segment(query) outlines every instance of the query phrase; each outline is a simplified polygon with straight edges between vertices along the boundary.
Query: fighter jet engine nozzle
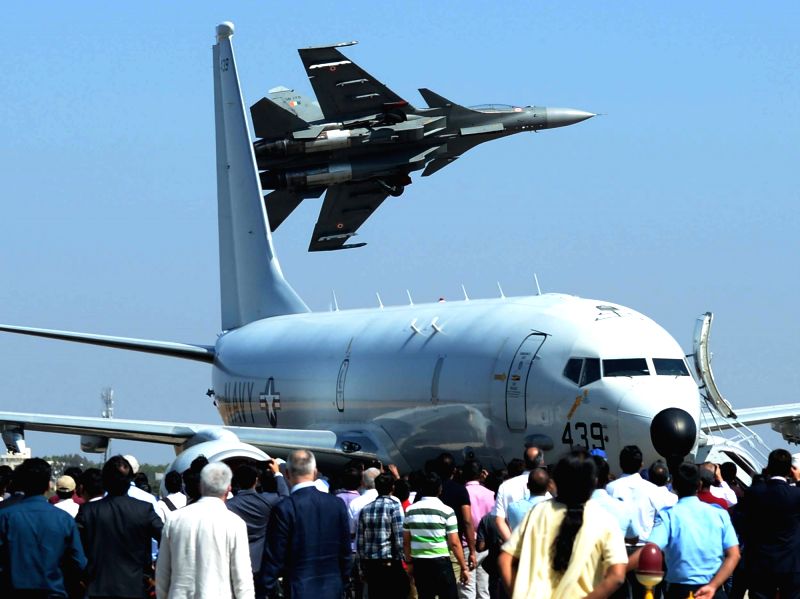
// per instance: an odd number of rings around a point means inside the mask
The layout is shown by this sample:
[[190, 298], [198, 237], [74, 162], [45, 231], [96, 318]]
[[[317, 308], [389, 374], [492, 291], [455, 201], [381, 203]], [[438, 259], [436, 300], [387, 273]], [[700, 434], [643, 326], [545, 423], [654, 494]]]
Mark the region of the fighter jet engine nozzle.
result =
[[353, 180], [353, 169], [349, 163], [333, 163], [326, 166], [304, 170], [277, 172], [265, 172], [260, 175], [263, 189], [272, 189], [288, 188], [293, 189], [306, 189], [316, 187], [325, 187]]
[[316, 138], [308, 140], [302, 140], [283, 139], [269, 142], [262, 140], [255, 142], [254, 147], [257, 156], [271, 158], [281, 158], [295, 155], [338, 150], [350, 147], [355, 136], [351, 130], [333, 129], [322, 133]]
[[546, 110], [546, 128], [553, 128], [562, 127], [575, 124], [596, 116], [597, 114], [570, 108], [554, 108], [548, 107]]
[[672, 407], [660, 411], [653, 419], [650, 426], [650, 434], [654, 449], [661, 455], [670, 460], [677, 458], [681, 459], [691, 451], [697, 439], [697, 426], [691, 415], [683, 409]]

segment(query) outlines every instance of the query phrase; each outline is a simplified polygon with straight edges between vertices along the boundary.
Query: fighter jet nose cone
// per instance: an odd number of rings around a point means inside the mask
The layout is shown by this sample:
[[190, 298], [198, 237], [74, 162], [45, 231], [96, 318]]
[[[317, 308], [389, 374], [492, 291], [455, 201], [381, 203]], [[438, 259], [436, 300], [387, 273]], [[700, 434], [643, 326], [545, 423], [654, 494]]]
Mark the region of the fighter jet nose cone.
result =
[[547, 115], [547, 128], [561, 127], [575, 124], [597, 115], [594, 113], [568, 108], [548, 108], [546, 109]]
[[690, 452], [697, 438], [697, 428], [695, 422], [689, 413], [679, 408], [668, 408], [658, 413], [653, 419], [650, 428], [651, 440], [656, 451], [666, 458], [683, 457]]
[[231, 37], [234, 32], [234, 25], [231, 21], [226, 21], [219, 24], [216, 28], [216, 32], [218, 39], [222, 39]]

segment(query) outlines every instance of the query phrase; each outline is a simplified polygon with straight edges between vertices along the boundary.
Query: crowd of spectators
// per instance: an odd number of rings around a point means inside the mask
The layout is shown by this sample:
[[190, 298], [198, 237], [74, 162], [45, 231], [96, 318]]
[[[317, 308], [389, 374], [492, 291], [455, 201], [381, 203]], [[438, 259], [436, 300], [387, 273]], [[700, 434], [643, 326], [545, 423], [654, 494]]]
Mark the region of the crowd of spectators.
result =
[[168, 472], [162, 484], [166, 492], [157, 500], [133, 456], [113, 456], [100, 468], [68, 469], [53, 484], [50, 464], [33, 457], [14, 469], [0, 467], [0, 598], [156, 597], [160, 598], [425, 599], [499, 599], [639, 597], [645, 592], [634, 576], [646, 542], [663, 550], [664, 582], [655, 589], [655, 597], [737, 598], [768, 599], [800, 597], [800, 456], [778, 449], [770, 453], [766, 469], [746, 488], [739, 483], [735, 464], [692, 463], [643, 465], [641, 451], [633, 445], [622, 449], [615, 464], [609, 464], [603, 451], [573, 451], [550, 464], [539, 447], [525, 446], [521, 459], [511, 461], [505, 471], [488, 472], [475, 458], [458, 463], [449, 452], [428, 460], [423, 471], [400, 474], [393, 465], [350, 463], [329, 480], [320, 474], [311, 451], [293, 450], [286, 460], [228, 465], [198, 458], [185, 473]]

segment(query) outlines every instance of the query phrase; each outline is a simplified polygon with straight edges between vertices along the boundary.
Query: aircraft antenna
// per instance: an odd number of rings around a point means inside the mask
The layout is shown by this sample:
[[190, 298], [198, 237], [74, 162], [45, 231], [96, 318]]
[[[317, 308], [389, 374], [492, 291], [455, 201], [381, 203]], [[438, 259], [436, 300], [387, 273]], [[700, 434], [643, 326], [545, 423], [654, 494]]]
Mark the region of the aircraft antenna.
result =
[[461, 287], [464, 295], [464, 299], [465, 301], [469, 301], [470, 298], [469, 298], [465, 287], [464, 284], [461, 284]]
[[[102, 418], [111, 419], [113, 418], [114, 406], [114, 391], [110, 386], [103, 389], [101, 396], [101, 402], [104, 406], [101, 412]], [[104, 453], [104, 463], [106, 460], [107, 462], [110, 444], [110, 439]]]
[[536, 286], [537, 291], [537, 295], [541, 295], [541, 289], [539, 284], [538, 277], [536, 273], [534, 273], [534, 279]]
[[338, 312], [340, 310], [335, 290], [331, 289], [332, 297], [332, 311]]
[[378, 301], [379, 306], [382, 310], [384, 307], [384, 305], [378, 292], [376, 292], [376, 296]]
[[410, 290], [407, 289], [406, 291], [409, 301], [409, 305], [413, 307], [414, 303], [411, 295]]
[[500, 294], [500, 298], [505, 299], [506, 297], [504, 294], [503, 290], [499, 281], [498, 280], [497, 285]]

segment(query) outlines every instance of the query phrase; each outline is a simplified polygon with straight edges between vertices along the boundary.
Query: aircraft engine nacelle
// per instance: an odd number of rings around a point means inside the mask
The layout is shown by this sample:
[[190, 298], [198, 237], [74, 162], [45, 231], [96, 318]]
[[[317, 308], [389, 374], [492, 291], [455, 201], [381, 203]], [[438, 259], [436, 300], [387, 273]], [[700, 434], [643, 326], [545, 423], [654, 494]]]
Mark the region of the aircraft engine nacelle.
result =
[[771, 424], [771, 428], [782, 435], [783, 439], [787, 442], [796, 444], [800, 443], [800, 419], [783, 420], [778, 422], [774, 422]]
[[109, 446], [109, 439], [108, 437], [93, 435], [81, 435], [80, 442], [81, 451], [88, 453], [105, 453]]
[[320, 133], [318, 137], [308, 140], [296, 140], [286, 139], [270, 142], [258, 141], [253, 145], [257, 156], [279, 158], [301, 154], [331, 151], [349, 148], [353, 144], [353, 138], [360, 136], [351, 130], [334, 129]]
[[[224, 462], [234, 468], [242, 462], [249, 461], [263, 462], [270, 459], [269, 455], [252, 445], [241, 442], [237, 436], [232, 432], [219, 427], [211, 427], [199, 431], [192, 437], [176, 448], [177, 457], [168, 467], [166, 471], [176, 471], [182, 473], [191, 466], [191, 462], [202, 455], [211, 462]], [[162, 483], [161, 493], [165, 495], [166, 491]]]

